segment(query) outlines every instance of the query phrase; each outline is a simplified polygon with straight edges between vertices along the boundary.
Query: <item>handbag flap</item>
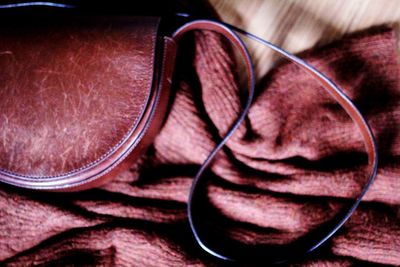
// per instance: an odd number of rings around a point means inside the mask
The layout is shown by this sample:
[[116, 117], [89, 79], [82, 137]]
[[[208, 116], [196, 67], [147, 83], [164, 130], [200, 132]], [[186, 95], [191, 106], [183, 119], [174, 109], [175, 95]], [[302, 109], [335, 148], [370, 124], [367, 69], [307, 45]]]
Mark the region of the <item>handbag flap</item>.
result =
[[69, 174], [86, 168], [106, 158], [133, 132], [141, 120], [149, 100], [154, 85], [156, 48], [159, 19], [147, 17], [115, 18], [89, 18], [60, 19], [42, 19], [15, 21], [0, 26], [0, 171], [12, 175], [46, 179]]

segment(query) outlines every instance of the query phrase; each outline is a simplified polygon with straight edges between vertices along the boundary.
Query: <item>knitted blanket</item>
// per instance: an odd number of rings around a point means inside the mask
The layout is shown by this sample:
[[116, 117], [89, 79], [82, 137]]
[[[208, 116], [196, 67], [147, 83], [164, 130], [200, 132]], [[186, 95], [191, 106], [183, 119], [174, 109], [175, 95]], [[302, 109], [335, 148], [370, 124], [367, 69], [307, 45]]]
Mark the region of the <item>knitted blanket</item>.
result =
[[[5, 266], [69, 266], [73, 265], [106, 266], [147, 266], [220, 265], [218, 261], [207, 255], [197, 246], [189, 228], [186, 215], [186, 203], [192, 178], [198, 167], [227, 130], [240, 112], [242, 90], [239, 81], [238, 68], [230, 49], [218, 34], [203, 32], [185, 40], [186, 50], [179, 56], [175, 80], [173, 102], [165, 125], [148, 151], [130, 170], [123, 173], [101, 188], [75, 193], [48, 193], [16, 189], [6, 185], [0, 185], [0, 259]], [[360, 133], [347, 115], [313, 79], [293, 64], [281, 62], [260, 81], [255, 101], [245, 121], [211, 166], [207, 192], [210, 226], [218, 233], [255, 247], [271, 244], [286, 244], [294, 241], [328, 221], [347, 205], [360, 191], [367, 178], [365, 172], [367, 160]], [[400, 68], [394, 31], [388, 27], [351, 35], [334, 43], [304, 53], [300, 56], [334, 80], [356, 104], [369, 121], [377, 138], [380, 156], [379, 172], [376, 181], [353, 216], [329, 242], [316, 252], [293, 263], [308, 266], [345, 266], [370, 263], [400, 265]]]

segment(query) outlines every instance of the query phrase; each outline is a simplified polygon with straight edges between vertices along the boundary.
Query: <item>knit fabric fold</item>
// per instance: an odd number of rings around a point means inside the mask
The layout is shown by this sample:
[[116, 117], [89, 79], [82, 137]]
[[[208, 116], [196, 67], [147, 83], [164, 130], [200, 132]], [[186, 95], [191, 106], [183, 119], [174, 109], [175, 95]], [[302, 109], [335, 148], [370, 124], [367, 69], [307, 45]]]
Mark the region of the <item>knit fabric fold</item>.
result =
[[[236, 62], [231, 49], [219, 35], [211, 32], [195, 32], [193, 39], [187, 38], [185, 48], [193, 48], [191, 57], [186, 50], [178, 56], [173, 102], [166, 123], [149, 150], [130, 170], [123, 173], [101, 188], [75, 193], [48, 193], [18, 189], [5, 185], [0, 185], [0, 260], [7, 266], [99, 265], [104, 266], [148, 266], [219, 265], [216, 260], [202, 252], [191, 235], [186, 216], [186, 204], [191, 181], [198, 167], [224, 134], [241, 111], [242, 91]], [[331, 219], [357, 196], [367, 179], [365, 170], [367, 159], [361, 136], [356, 126], [341, 108], [314, 79], [292, 63], [280, 62], [259, 83], [255, 100], [246, 119], [210, 168], [207, 192], [211, 230], [251, 246], [288, 244], [316, 229]], [[377, 139], [380, 159], [377, 179], [353, 216], [335, 236], [317, 252], [293, 263], [305, 266], [345, 266], [370, 263], [400, 266], [400, 69], [396, 36], [392, 28], [380, 27], [348, 36], [328, 45], [304, 52], [300, 56], [335, 81], [354, 102], [368, 120]]]

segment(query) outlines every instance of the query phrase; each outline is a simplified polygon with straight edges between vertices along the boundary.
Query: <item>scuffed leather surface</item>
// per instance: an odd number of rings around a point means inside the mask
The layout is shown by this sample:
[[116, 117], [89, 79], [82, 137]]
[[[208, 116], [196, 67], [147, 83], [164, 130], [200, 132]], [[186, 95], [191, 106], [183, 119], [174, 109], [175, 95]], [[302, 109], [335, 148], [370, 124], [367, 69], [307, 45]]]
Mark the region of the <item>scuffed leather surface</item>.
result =
[[50, 23], [43, 21], [30, 21], [0, 26], [0, 168], [20, 175], [51, 176], [67, 173], [83, 167], [106, 155], [112, 148], [118, 144], [136, 123], [149, 96], [153, 76], [155, 40], [158, 22], [158, 18], [123, 18], [116, 20], [79, 18], [74, 20], [59, 19]]

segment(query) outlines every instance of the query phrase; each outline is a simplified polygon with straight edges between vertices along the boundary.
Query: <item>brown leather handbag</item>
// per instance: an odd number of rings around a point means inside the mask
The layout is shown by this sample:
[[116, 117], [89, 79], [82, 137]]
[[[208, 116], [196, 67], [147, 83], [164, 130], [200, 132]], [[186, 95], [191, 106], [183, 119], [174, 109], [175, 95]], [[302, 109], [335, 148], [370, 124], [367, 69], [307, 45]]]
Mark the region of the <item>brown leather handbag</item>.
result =
[[[362, 134], [369, 157], [370, 176], [362, 192], [341, 217], [335, 220], [313, 238], [284, 252], [273, 251], [265, 261], [271, 263], [283, 262], [297, 255], [313, 251], [333, 235], [353, 213], [374, 179], [377, 171], [377, 151], [373, 134], [364, 118], [354, 105], [334, 83], [307, 63], [265, 40], [227, 24], [209, 20], [189, 20], [170, 34], [162, 31], [159, 17], [133, 17], [61, 16], [24, 18], [8, 16], [0, 18], [0, 113], [0, 181], [20, 187], [56, 191], [73, 191], [87, 189], [101, 185], [132, 164], [145, 150], [160, 129], [167, 114], [170, 92], [178, 41], [184, 33], [194, 30], [209, 30], [218, 32], [232, 42], [244, 59], [248, 78], [248, 97], [242, 113], [230, 130], [201, 166], [193, 182], [188, 202], [188, 216], [190, 225], [197, 242], [207, 252], [221, 259], [232, 261], [250, 261], [261, 256], [255, 253], [243, 253], [241, 248], [225, 251], [211, 242], [214, 237], [210, 237], [201, 226], [203, 218], [195, 212], [201, 208], [201, 186], [206, 179], [202, 174], [218, 151], [223, 146], [245, 117], [250, 107], [254, 93], [255, 81], [252, 62], [246, 47], [237, 32], [262, 43], [292, 61], [319, 81], [330, 95], [343, 107], [357, 125]], [[13, 8], [18, 6], [14, 5], [3, 8]]]
[[101, 17], [66, 17], [47, 19], [34, 17], [30, 19], [10, 21], [0, 27], [0, 78], [1, 82], [0, 101], [1, 116], [0, 121], [0, 180], [18, 186], [37, 189], [54, 190], [81, 190], [100, 185], [131, 164], [145, 149], [152, 141], [161, 126], [167, 110], [176, 46], [171, 37], [163, 36], [159, 33], [160, 18], [146, 17], [107, 18]]

